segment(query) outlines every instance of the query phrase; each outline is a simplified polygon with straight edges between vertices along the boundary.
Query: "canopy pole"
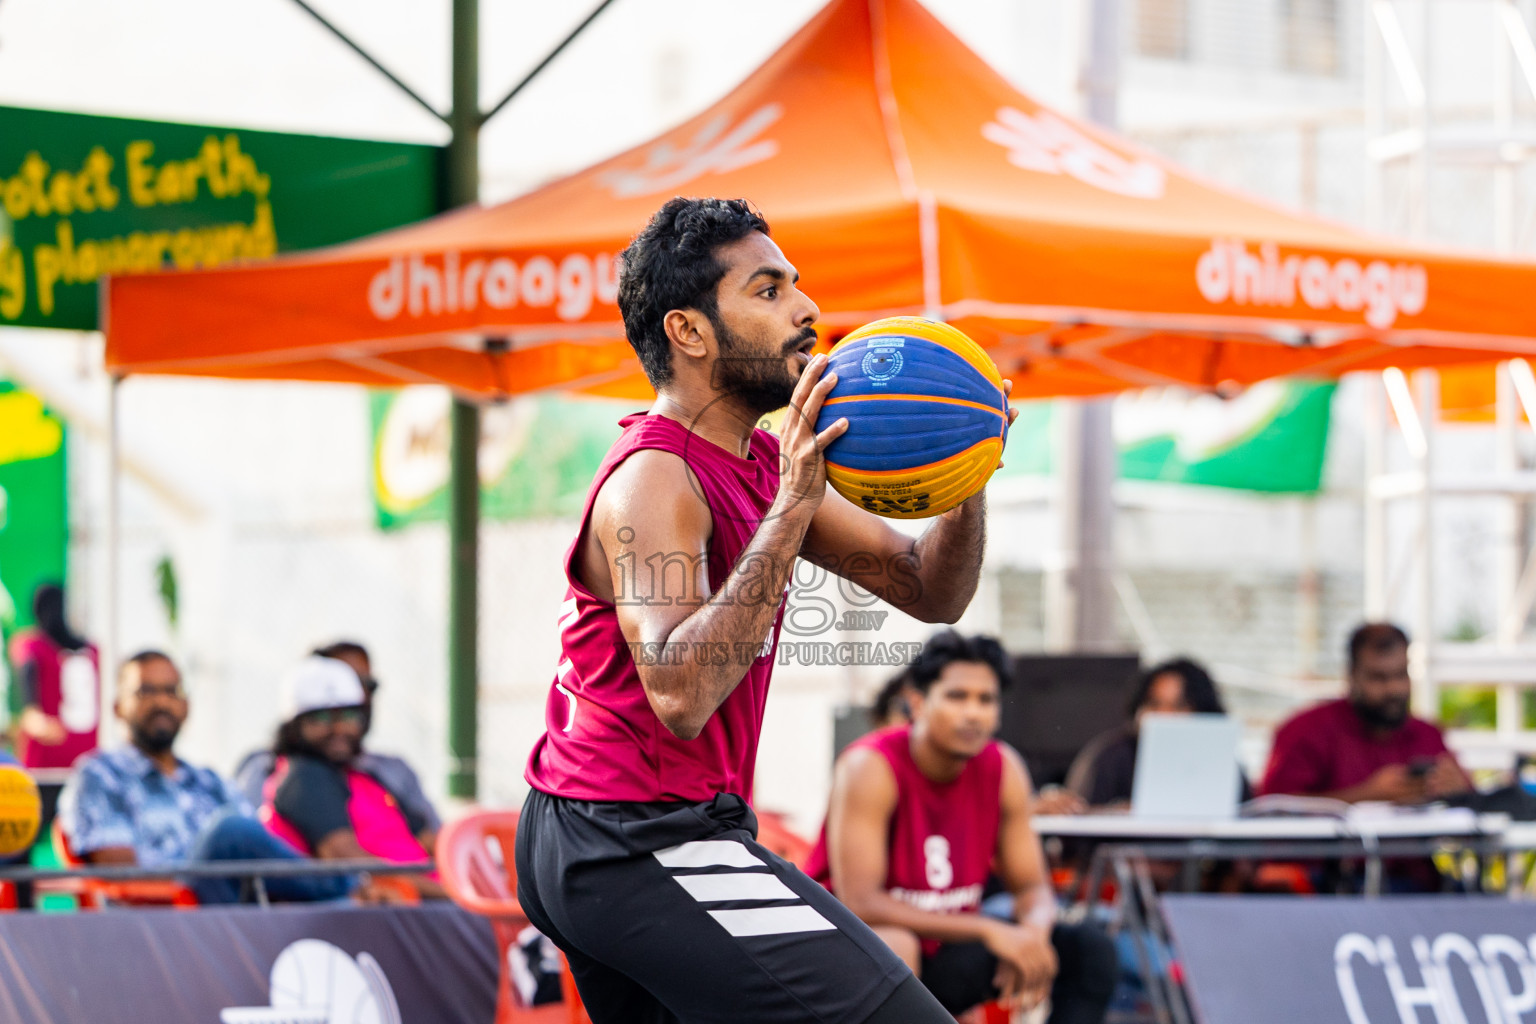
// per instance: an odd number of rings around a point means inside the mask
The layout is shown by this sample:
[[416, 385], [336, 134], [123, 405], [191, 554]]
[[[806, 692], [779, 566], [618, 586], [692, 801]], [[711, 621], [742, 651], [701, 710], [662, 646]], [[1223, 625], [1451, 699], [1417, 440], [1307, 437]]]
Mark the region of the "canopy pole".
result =
[[1434, 664], [1435, 633], [1434, 506], [1434, 458], [1440, 400], [1438, 370], [1422, 368], [1414, 375], [1424, 442], [1416, 460], [1422, 481], [1419, 498], [1419, 537], [1421, 570], [1415, 612], [1415, 635], [1411, 650], [1416, 654], [1416, 670], [1413, 674], [1413, 705], [1421, 715], [1435, 719], [1440, 717], [1438, 686], [1440, 682]]
[[[478, 599], [479, 501], [478, 456], [480, 436], [479, 406], [455, 396], [450, 420], [448, 672], [448, 792], [451, 797], [472, 801], [478, 792]], [[449, 210], [479, 201], [479, 133], [482, 122], [478, 94], [479, 77], [478, 0], [452, 0], [452, 110], [448, 118], [452, 134], [447, 153], [445, 201]]]
[[109, 378], [107, 419], [106, 553], [105, 630], [99, 650], [98, 693], [99, 710], [98, 744], [103, 750], [115, 746], [116, 732], [113, 727], [114, 719], [116, 665], [121, 655], [120, 640], [121, 484], [120, 398], [121, 374], [112, 374]]
[[1367, 621], [1380, 621], [1389, 617], [1389, 579], [1386, 499], [1377, 492], [1378, 483], [1387, 473], [1386, 445], [1387, 441], [1386, 396], [1383, 378], [1380, 374], [1363, 375], [1365, 379], [1364, 410], [1364, 545], [1363, 556], [1364, 578], [1363, 611]]

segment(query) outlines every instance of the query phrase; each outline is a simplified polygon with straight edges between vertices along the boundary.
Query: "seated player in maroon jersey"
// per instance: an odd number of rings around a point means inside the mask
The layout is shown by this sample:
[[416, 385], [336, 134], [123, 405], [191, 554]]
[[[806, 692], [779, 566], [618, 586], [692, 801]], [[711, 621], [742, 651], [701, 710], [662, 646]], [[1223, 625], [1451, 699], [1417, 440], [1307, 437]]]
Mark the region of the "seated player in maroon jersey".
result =
[[[1039, 841], [1030, 824], [1032, 786], [1019, 754], [993, 738], [1000, 721], [1000, 690], [1009, 677], [1006, 656], [997, 641], [945, 631], [931, 638], [909, 670], [912, 724], [877, 731], [854, 743], [838, 760], [827, 820], [806, 872], [824, 883], [902, 957], [947, 1010], [958, 1013], [995, 997], [1016, 1006], [1033, 1007], [1050, 994], [1052, 1024], [1099, 1024], [1115, 986], [1116, 958], [1112, 942], [1093, 926], [1059, 924]], [[1013, 902], [1007, 919], [983, 911], [983, 893], [994, 870]]]

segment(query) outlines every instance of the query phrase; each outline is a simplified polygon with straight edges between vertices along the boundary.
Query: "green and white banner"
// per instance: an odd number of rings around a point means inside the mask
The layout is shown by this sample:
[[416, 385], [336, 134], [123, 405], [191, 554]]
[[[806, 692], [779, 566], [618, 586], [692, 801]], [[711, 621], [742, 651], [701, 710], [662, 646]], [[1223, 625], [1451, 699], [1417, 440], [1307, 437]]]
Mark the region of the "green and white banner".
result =
[[[500, 520], [578, 515], [597, 467], [620, 431], [618, 419], [639, 409], [638, 403], [534, 396], [484, 408], [479, 462], [482, 518]], [[422, 387], [371, 394], [373, 492], [378, 523], [385, 530], [417, 522], [446, 519], [447, 499], [450, 396], [442, 388]]]
[[[1116, 397], [1114, 414], [1120, 477], [1273, 493], [1311, 494], [1320, 490], [1334, 383], [1278, 381], [1258, 384], [1230, 400], [1174, 388], [1148, 389]], [[618, 419], [638, 409], [638, 403], [542, 396], [519, 399], [483, 411], [480, 462], [483, 518], [498, 520], [576, 515], [605, 452], [619, 433]], [[371, 394], [372, 476], [377, 521], [384, 530], [446, 517], [450, 397], [442, 388], [412, 388]], [[1054, 402], [1024, 402], [1010, 436], [1001, 477], [1051, 474], [1054, 461]]]
[[1193, 484], [1274, 493], [1316, 493], [1321, 487], [1334, 383], [1274, 381], [1258, 384], [1231, 399], [1173, 389], [1148, 390], [1124, 395], [1116, 400], [1115, 431], [1120, 450], [1121, 478]]
[[16, 691], [9, 685], [10, 671], [4, 652], [11, 635], [32, 623], [31, 595], [38, 583], [65, 581], [68, 545], [68, 511], [66, 461], [66, 430], [64, 422], [45, 407], [40, 398], [0, 378], [0, 688], [5, 716], [13, 716], [19, 709]]
[[[1114, 430], [1119, 452], [1119, 478], [1210, 486], [1267, 493], [1312, 494], [1321, 488], [1334, 382], [1268, 381], [1256, 385], [1229, 399], [1179, 388], [1152, 388], [1120, 395], [1114, 401]], [[1054, 402], [1024, 402], [1010, 436], [1001, 477], [1050, 474], [1054, 468]]]
[[31, 624], [31, 594], [38, 582], [65, 580], [68, 539], [68, 508], [66, 478], [65, 422], [46, 408], [40, 398], [0, 378], [0, 634]]

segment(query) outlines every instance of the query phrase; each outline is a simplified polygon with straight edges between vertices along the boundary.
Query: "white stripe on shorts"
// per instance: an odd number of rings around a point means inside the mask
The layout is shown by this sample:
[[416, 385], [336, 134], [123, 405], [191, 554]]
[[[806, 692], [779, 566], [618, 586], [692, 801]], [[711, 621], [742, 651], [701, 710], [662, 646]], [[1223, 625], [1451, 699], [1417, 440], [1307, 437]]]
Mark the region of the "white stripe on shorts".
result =
[[699, 840], [656, 851], [654, 855], [663, 866], [669, 868], [695, 868], [715, 866], [738, 867], [763, 867], [766, 863], [753, 854], [740, 842], [728, 840]]
[[792, 900], [800, 898], [775, 875], [762, 872], [735, 872], [724, 874], [684, 875], [673, 877], [697, 902], [713, 902], [739, 900]]
[[742, 937], [836, 930], [836, 926], [807, 904], [798, 906], [708, 911], [732, 936]]

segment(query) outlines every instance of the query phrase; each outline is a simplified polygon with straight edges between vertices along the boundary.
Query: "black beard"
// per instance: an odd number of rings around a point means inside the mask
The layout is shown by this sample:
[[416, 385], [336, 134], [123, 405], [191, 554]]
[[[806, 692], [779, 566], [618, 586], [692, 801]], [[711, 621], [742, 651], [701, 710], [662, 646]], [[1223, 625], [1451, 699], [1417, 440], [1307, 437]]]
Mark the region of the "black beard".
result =
[[796, 382], [788, 373], [786, 362], [790, 355], [814, 335], [810, 327], [783, 345], [781, 353], [774, 358], [762, 358], [749, 355], [746, 343], [717, 317], [711, 317], [719, 350], [714, 382], [718, 390], [742, 403], [756, 417], [787, 406], [792, 398]]
[[179, 732], [179, 726], [168, 728], [147, 728], [131, 727], [130, 732], [133, 745], [147, 754], [154, 755], [163, 754], [171, 749]]
[[1406, 722], [1409, 712], [1407, 703], [1393, 702], [1388, 710], [1381, 707], [1351, 700], [1351, 704], [1358, 717], [1369, 727], [1387, 730], [1397, 729]]
[[291, 748], [291, 753], [313, 759], [322, 763], [340, 767], [348, 766], [361, 752], [360, 743], [354, 746], [349, 757], [341, 761], [335, 760], [322, 745], [311, 744], [296, 737]]

